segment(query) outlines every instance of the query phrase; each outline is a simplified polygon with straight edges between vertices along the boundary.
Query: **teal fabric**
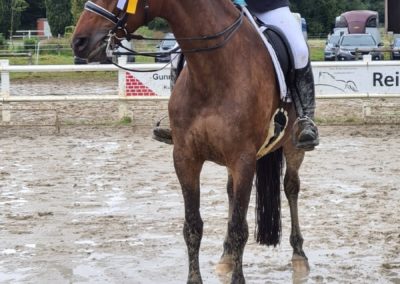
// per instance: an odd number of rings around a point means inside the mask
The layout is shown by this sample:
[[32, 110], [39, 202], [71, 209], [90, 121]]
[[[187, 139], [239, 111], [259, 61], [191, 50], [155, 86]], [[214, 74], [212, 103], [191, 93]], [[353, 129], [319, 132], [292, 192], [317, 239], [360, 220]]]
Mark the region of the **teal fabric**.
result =
[[246, 6], [246, 4], [245, 0], [234, 0], [233, 2], [236, 4], [244, 6], [245, 4]]

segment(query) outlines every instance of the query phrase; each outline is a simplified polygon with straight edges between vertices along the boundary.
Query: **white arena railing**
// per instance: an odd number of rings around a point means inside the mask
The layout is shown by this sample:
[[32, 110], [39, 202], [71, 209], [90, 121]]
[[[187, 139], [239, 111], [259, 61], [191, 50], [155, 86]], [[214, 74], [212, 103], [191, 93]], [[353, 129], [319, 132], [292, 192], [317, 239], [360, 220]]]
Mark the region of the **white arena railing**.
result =
[[[148, 99], [148, 96], [134, 96], [125, 98], [126, 94], [126, 88], [125, 75], [127, 72], [113, 65], [107, 64], [67, 65], [9, 65], [8, 60], [0, 60], [1, 85], [0, 94], [0, 102], [31, 101], [43, 100], [47, 101], [62, 100], [111, 100], [109, 99], [127, 100]], [[330, 62], [312, 62], [315, 83], [316, 87], [316, 96], [320, 99], [329, 99], [336, 98], [340, 99], [353, 98], [387, 98], [400, 97], [400, 61], [370, 61], [366, 56], [364, 61]], [[9, 74], [15, 72], [46, 72], [50, 73], [59, 72], [98, 72], [101, 71], [108, 71], [119, 72], [118, 80], [119, 84], [118, 97], [112, 96], [80, 96], [76, 95], [70, 96], [33, 96], [10, 96], [10, 78]], [[138, 70], [144, 71], [164, 68], [166, 64], [130, 64], [123, 66], [128, 66]], [[163, 88], [163, 93], [153, 97], [150, 99], [168, 99], [169, 95], [169, 77], [162, 75], [165, 82]], [[154, 72], [152, 73], [131, 73], [138, 77], [145, 78], [145, 83], [150, 83], [149, 87], [153, 88], [156, 83], [144, 77], [154, 77]], [[163, 69], [164, 74], [169, 74], [169, 67]]]
[[[76, 65], [9, 65], [8, 60], [0, 60], [1, 85], [0, 92], [0, 102], [14, 102], [45, 101], [65, 101], [69, 100], [73, 101], [86, 100], [90, 101], [95, 100], [128, 100], [149, 99], [148, 95], [145, 97], [135, 96], [127, 97], [124, 87], [125, 87], [124, 76], [126, 72], [111, 64], [98, 64]], [[19, 72], [23, 72], [27, 73], [34, 72], [48, 73], [61, 72], [108, 72], [106, 71], [119, 72], [119, 85], [118, 96], [110, 95], [84, 95], [56, 96], [52, 95], [28, 96], [10, 96], [10, 90], [11, 86], [10, 79], [10, 73]], [[144, 71], [158, 69], [164, 66], [163, 64], [131, 64], [125, 66]], [[163, 99], [167, 99], [169, 98], [156, 96], [151, 98], [152, 100]]]
[[[8, 60], [0, 60], [1, 85], [0, 94], [0, 102], [3, 106], [3, 120], [8, 117], [5, 105], [14, 102], [25, 102], [80, 101], [118, 101], [123, 102], [129, 100], [168, 100], [170, 91], [169, 77], [170, 67], [164, 68], [166, 64], [134, 64], [124, 65], [143, 71], [149, 70], [162, 69], [162, 74], [154, 73], [128, 72], [110, 64], [66, 65], [9, 65]], [[340, 62], [312, 62], [317, 99], [347, 99], [382, 98], [400, 98], [400, 61], [372, 61], [368, 56], [364, 56], [364, 61]], [[10, 73], [15, 72], [98, 72], [107, 71], [118, 72], [118, 95], [70, 95], [66, 96], [50, 95], [10, 96], [11, 85], [10, 80]], [[132, 95], [128, 89], [129, 82], [133, 77], [143, 86], [155, 91], [152, 96], [143, 96], [138, 93]], [[119, 116], [124, 117], [123, 112]]]

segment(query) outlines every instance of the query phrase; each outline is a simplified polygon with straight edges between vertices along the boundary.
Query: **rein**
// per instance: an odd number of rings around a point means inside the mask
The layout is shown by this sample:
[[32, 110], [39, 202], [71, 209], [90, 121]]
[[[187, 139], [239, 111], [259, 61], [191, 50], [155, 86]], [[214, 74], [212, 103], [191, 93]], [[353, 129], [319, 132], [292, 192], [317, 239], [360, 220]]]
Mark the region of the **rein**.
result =
[[[232, 24], [221, 31], [211, 35], [194, 37], [187, 37], [172, 39], [170, 40], [183, 41], [208, 41], [223, 38], [223, 41], [219, 43], [209, 47], [186, 49], [188, 50], [182, 50], [178, 47], [166, 52], [138, 52], [125, 47], [118, 42], [116, 44], [126, 50], [128, 52], [121, 52], [109, 50], [113, 48], [113, 39], [115, 38], [119, 41], [125, 38], [129, 41], [132, 39], [139, 40], [145, 40], [154, 41], [167, 40], [160, 38], [149, 38], [129, 33], [126, 28], [128, 16], [127, 10], [121, 10], [122, 14], [120, 17], [91, 1], [87, 1], [85, 4], [85, 10], [96, 14], [115, 24], [115, 27], [109, 31], [109, 35], [107, 47], [107, 54], [114, 55], [140, 55], [144, 56], [155, 57], [166, 54], [170, 55], [175, 54], [195, 53], [212, 51], [224, 47], [243, 23], [244, 12], [240, 5], [235, 6], [240, 10], [239, 17]], [[145, 23], [149, 22], [148, 21], [149, 7], [148, 0], [145, 0]], [[120, 68], [130, 71], [139, 72], [139, 70], [129, 69], [121, 66], [114, 62], [112, 63]], [[125, 35], [121, 38], [117, 38], [116, 31], [123, 31]], [[140, 71], [143, 72], [155, 72], [163, 69], [167, 66], [165, 66], [160, 69], [154, 70]]]

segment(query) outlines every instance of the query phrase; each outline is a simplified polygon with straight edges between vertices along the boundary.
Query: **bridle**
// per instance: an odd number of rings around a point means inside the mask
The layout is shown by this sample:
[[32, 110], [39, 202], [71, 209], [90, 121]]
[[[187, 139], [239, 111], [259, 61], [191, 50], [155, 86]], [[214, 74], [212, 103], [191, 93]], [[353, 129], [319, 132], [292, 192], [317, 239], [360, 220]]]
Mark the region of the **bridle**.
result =
[[[87, 1], [85, 4], [84, 9], [100, 16], [115, 24], [115, 27], [111, 30], [110, 31], [111, 34], [115, 34], [118, 30], [124, 31], [125, 32], [125, 36], [129, 36], [129, 32], [126, 30], [126, 26], [127, 20], [129, 15], [126, 10], [128, 8], [124, 7], [118, 16], [102, 7], [95, 3], [91, 1]], [[144, 10], [145, 24], [149, 23], [148, 22], [149, 9], [148, 0], [144, 0], [145, 6], [144, 5]]]
[[[209, 52], [221, 48], [226, 45], [243, 23], [244, 13], [240, 6], [237, 6], [240, 12], [239, 16], [232, 24], [221, 31], [212, 35], [195, 37], [189, 37], [172, 39], [170, 40], [185, 41], [204, 41], [215, 40], [219, 38], [224, 39], [220, 42], [211, 46], [181, 50], [179, 47], [167, 52], [137, 52], [121, 45], [120, 41], [124, 39], [131, 40], [131, 39], [140, 40], [150, 40], [155, 41], [166, 40], [161, 38], [149, 38], [129, 33], [126, 26], [129, 15], [127, 12], [126, 7], [120, 11], [119, 16], [91, 1], [86, 1], [84, 9], [88, 11], [96, 14], [115, 24], [115, 25], [109, 32], [106, 52], [108, 57], [115, 55], [140, 55], [154, 57], [160, 56], [162, 54], [182, 54], [202, 52]], [[145, 24], [147, 24], [149, 19], [149, 8], [148, 0], [144, 0], [144, 12]], [[116, 45], [128, 51], [126, 52], [121, 52], [113, 51]], [[122, 32], [123, 36], [118, 38], [117, 32]], [[127, 69], [117, 64], [113, 63], [119, 67], [125, 69]], [[113, 39], [118, 39], [116, 44]], [[151, 72], [154, 70], [146, 71], [147, 72]]]

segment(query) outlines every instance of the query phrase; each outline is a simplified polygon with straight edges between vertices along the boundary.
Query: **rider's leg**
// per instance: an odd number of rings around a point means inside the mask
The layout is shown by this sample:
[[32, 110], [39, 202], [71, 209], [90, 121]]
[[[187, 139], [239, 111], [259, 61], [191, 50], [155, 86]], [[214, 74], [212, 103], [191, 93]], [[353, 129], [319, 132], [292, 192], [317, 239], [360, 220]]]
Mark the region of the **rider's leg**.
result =
[[291, 93], [295, 108], [297, 110], [298, 118], [295, 123], [293, 139], [296, 147], [307, 151], [312, 150], [319, 144], [319, 136], [317, 127], [313, 120], [315, 112], [315, 90], [312, 70], [311, 69], [311, 64], [310, 62], [303, 68], [295, 70], [295, 81], [293, 89], [294, 89]]
[[167, 144], [173, 144], [171, 132], [172, 131], [168, 128], [164, 128], [159, 126], [159, 124], [158, 122], [156, 126], [153, 130], [153, 137], [154, 139]]
[[[171, 71], [170, 73], [171, 77], [170, 86], [172, 92], [172, 88], [173, 89], [177, 79], [183, 68], [185, 64], [184, 54], [178, 53], [180, 54], [174, 55], [173, 55], [171, 63]], [[172, 131], [168, 128], [162, 127], [160, 126], [160, 122], [158, 122], [156, 126], [153, 130], [153, 138], [156, 140], [169, 144], [173, 144], [171, 132]]]
[[306, 150], [312, 150], [319, 142], [318, 133], [318, 129], [313, 121], [315, 109], [315, 93], [313, 76], [309, 59], [309, 52], [307, 44], [303, 36], [300, 25], [290, 11], [289, 7], [284, 7], [263, 13], [254, 13], [258, 18], [265, 23], [279, 27], [285, 34], [293, 54], [295, 67], [295, 86], [293, 86], [294, 92], [291, 93], [298, 116], [295, 126], [295, 133], [294, 138], [296, 147]]

